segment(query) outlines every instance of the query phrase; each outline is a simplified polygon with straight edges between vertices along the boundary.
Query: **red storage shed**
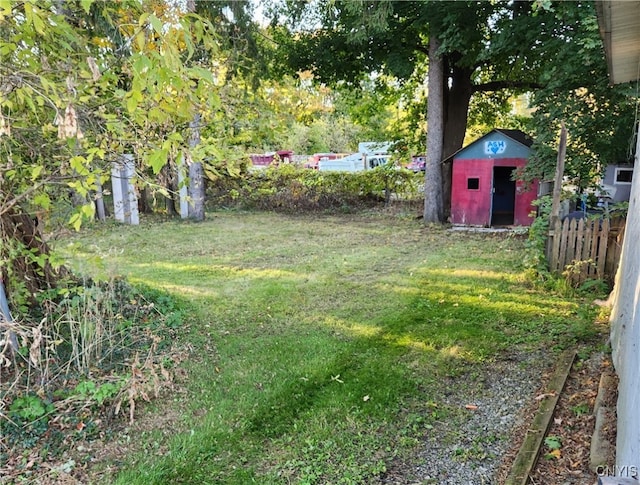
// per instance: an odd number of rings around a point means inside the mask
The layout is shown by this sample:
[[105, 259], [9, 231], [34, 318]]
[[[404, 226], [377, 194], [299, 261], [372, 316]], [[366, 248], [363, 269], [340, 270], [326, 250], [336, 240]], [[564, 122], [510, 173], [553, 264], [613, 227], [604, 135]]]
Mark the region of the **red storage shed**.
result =
[[447, 161], [452, 161], [451, 223], [478, 226], [503, 226], [507, 225], [528, 226], [534, 221], [530, 215], [535, 209], [532, 203], [538, 196], [538, 180], [526, 185], [521, 181], [512, 180], [513, 171], [524, 168], [527, 162], [533, 140], [520, 130], [495, 129], [452, 155]]

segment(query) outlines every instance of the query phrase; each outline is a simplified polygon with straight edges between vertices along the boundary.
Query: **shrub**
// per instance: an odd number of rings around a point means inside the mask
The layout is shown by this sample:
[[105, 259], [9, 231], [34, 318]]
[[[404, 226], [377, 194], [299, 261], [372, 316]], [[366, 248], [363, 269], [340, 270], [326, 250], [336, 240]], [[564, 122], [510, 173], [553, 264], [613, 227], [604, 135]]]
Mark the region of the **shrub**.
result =
[[286, 212], [354, 210], [382, 205], [389, 202], [393, 199], [410, 200], [418, 197], [418, 185], [422, 177], [409, 171], [383, 166], [372, 170], [359, 172], [322, 172], [314, 170], [298, 168], [292, 165], [281, 165], [245, 173], [241, 177], [220, 176], [208, 186], [208, 200], [210, 205], [216, 208], [225, 207], [234, 208], [270, 210]]

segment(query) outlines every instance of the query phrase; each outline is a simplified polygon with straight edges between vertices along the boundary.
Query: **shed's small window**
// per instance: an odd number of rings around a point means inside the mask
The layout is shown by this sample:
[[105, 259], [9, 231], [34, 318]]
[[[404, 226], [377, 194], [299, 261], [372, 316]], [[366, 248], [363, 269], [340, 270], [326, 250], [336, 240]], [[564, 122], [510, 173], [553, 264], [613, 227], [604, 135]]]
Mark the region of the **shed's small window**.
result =
[[479, 178], [468, 178], [467, 181], [467, 189], [470, 190], [478, 190], [479, 188]]
[[616, 171], [615, 179], [615, 183], [622, 184], [628, 184], [632, 183], [633, 169], [625, 169], [617, 168]]

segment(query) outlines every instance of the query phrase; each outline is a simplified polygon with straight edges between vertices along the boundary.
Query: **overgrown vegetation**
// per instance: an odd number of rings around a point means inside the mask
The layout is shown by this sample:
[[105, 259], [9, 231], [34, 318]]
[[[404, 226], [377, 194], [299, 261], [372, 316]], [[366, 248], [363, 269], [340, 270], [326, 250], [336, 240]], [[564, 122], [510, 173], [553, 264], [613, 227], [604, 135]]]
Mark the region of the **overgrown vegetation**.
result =
[[[48, 476], [50, 481], [59, 473], [70, 473], [77, 463], [67, 454], [80, 442], [106, 436], [110, 433], [114, 418], [125, 416], [132, 423], [138, 403], [158, 396], [161, 390], [171, 385], [170, 367], [174, 364], [170, 351], [172, 341], [182, 321], [181, 311], [169, 296], [153, 289], [137, 289], [120, 279], [105, 281], [71, 281], [50, 292], [37, 295], [39, 303], [24, 321], [3, 324], [0, 359], [0, 469], [4, 480], [26, 480], [43, 475], [38, 463], [67, 464], [65, 469], [52, 468]], [[17, 344], [17, 351], [11, 349], [12, 338]]]
[[537, 277], [544, 279], [549, 276], [548, 265], [546, 257], [546, 245], [548, 238], [551, 207], [551, 196], [545, 196], [533, 202], [534, 206], [538, 208], [537, 213], [528, 231], [528, 239], [526, 245], [526, 252], [525, 265], [530, 271], [531, 277]]
[[[528, 238], [525, 245], [526, 249], [524, 263], [528, 271], [529, 277], [547, 286], [566, 293], [576, 292], [580, 294], [598, 294], [602, 296], [606, 295], [611, 289], [610, 285], [603, 279], [595, 279], [573, 278], [582, 273], [585, 267], [594, 266], [594, 261], [590, 259], [584, 260], [574, 260], [566, 266], [561, 275], [554, 275], [549, 270], [549, 264], [547, 260], [547, 247], [549, 236], [552, 200], [550, 196], [545, 196], [533, 202], [537, 208], [537, 213], [528, 231]], [[625, 224], [628, 203], [621, 203], [602, 208], [585, 210], [585, 220], [592, 222], [607, 219], [613, 227], [619, 228]]]
[[218, 176], [208, 186], [208, 203], [213, 208], [234, 208], [272, 210], [285, 212], [314, 211], [333, 212], [337, 210], [346, 211], [356, 211], [360, 209], [388, 203], [392, 198], [410, 201], [420, 199], [419, 185], [423, 180], [423, 175], [414, 173], [391, 166], [382, 166], [371, 170], [359, 172], [327, 172], [298, 168], [293, 165], [270, 166], [263, 170], [246, 172], [242, 177]]

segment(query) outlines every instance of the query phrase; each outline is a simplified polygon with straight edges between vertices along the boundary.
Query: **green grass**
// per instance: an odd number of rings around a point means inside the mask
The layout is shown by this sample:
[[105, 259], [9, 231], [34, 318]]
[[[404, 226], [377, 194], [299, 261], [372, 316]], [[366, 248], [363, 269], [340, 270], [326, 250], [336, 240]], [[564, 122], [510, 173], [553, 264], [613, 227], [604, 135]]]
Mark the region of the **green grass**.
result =
[[[74, 257], [78, 270], [104, 276], [123, 274], [135, 282], [166, 290], [185, 302], [190, 315], [183, 327], [182, 344], [189, 342], [194, 350], [184, 365], [188, 371], [187, 393], [161, 405], [181, 415], [174, 436], [150, 431], [139, 438], [141, 452], [131, 458], [114, 482], [124, 484], [369, 483], [395, 459], [411, 452], [434, 420], [465, 418], [455, 409], [449, 409], [440, 397], [446, 385], [465, 385], [475, 366], [483, 366], [507, 352], [565, 348], [595, 336], [592, 308], [532, 287], [524, 278], [522, 238], [508, 236], [449, 232], [439, 228], [425, 228], [420, 222], [375, 215], [356, 217], [294, 217], [263, 213], [212, 213], [206, 222], [198, 224], [173, 221], [145, 223], [138, 227], [107, 225], [76, 236], [65, 250]], [[148, 453], [152, 446], [163, 448], [163, 453]]]

